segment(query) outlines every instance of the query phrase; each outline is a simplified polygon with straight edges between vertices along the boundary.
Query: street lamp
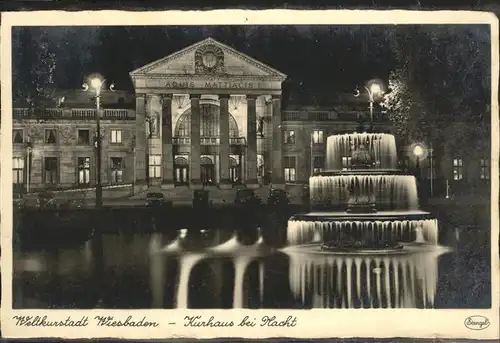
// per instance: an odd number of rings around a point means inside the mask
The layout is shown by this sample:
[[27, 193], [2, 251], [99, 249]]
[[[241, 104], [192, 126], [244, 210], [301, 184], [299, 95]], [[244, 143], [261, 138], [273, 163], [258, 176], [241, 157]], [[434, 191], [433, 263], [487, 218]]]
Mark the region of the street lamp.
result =
[[429, 160], [430, 168], [430, 192], [431, 198], [433, 195], [433, 191], [434, 173], [434, 166], [433, 153], [433, 149], [432, 144], [431, 142], [429, 150], [430, 156]]
[[[105, 80], [98, 76], [94, 76], [90, 78], [88, 83], [83, 83], [82, 87], [83, 91], [93, 90], [95, 94], [96, 104], [96, 135], [94, 143], [94, 147], [96, 148], [96, 202], [96, 208], [102, 207], [102, 195], [101, 172], [101, 160], [102, 150], [101, 141], [100, 118], [101, 96], [101, 92], [103, 87], [105, 83]], [[110, 91], [115, 91], [113, 83], [109, 87]]]
[[417, 143], [413, 145], [413, 147], [412, 151], [416, 159], [416, 165], [417, 179], [420, 179], [420, 160], [426, 153], [426, 148], [423, 144], [419, 143]]
[[[370, 118], [370, 123], [372, 126], [373, 122], [373, 105], [375, 101], [375, 97], [381, 95], [385, 92], [384, 91], [381, 85], [378, 81], [371, 81], [369, 84], [364, 86], [364, 87], [367, 92], [369, 98]], [[360, 93], [359, 89], [355, 89], [355, 97], [359, 97]]]

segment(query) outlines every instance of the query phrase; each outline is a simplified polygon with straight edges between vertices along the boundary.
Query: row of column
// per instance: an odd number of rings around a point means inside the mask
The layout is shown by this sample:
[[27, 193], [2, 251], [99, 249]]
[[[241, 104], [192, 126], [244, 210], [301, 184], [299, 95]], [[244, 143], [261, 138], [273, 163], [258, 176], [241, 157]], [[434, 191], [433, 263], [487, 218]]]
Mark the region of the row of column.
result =
[[[271, 182], [276, 185], [284, 185], [284, 179], [282, 145], [281, 114], [281, 96], [272, 96], [272, 152], [268, 154], [270, 161], [265, 161], [266, 165], [271, 164]], [[172, 94], [162, 94], [162, 183], [169, 186], [174, 184], [173, 171], [172, 120]], [[190, 186], [201, 186], [201, 170], [200, 101], [201, 94], [190, 94], [191, 108], [191, 128], [190, 175]], [[136, 184], [146, 183], [146, 168], [148, 168], [147, 153], [146, 120], [146, 95], [136, 96]], [[232, 188], [230, 180], [230, 166], [229, 162], [230, 148], [229, 123], [229, 94], [223, 94], [218, 96], [220, 101], [220, 137], [219, 141], [220, 165], [220, 180], [219, 184], [221, 188]], [[246, 184], [251, 187], [258, 185], [257, 176], [257, 134], [256, 95], [247, 95], [247, 140], [246, 159], [247, 173]]]

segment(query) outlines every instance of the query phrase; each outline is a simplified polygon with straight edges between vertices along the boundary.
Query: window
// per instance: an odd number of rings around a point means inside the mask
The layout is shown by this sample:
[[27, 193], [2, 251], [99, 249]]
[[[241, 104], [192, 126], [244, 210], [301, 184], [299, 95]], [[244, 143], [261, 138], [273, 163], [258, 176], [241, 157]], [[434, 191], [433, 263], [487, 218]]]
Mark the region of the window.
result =
[[48, 144], [56, 144], [57, 141], [56, 136], [57, 138], [56, 130], [54, 129], [49, 129], [45, 130], [45, 143]]
[[408, 156], [403, 156], [401, 160], [400, 161], [401, 169], [408, 171], [410, 167], [410, 160]]
[[111, 160], [111, 183], [122, 183], [123, 181], [123, 162], [121, 157], [112, 157]]
[[90, 182], [90, 157], [79, 157], [78, 160], [78, 184], [81, 185], [88, 185]]
[[58, 173], [58, 165], [57, 158], [55, 157], [46, 157], [44, 160], [44, 171], [43, 175], [44, 179], [44, 183], [49, 184], [57, 184], [58, 180], [57, 181]]
[[313, 172], [315, 173], [319, 172], [324, 171], [324, 166], [325, 160], [324, 156], [315, 156], [313, 160]]
[[284, 134], [284, 143], [287, 144], [295, 144], [295, 132], [293, 131], [285, 131]]
[[111, 130], [111, 143], [118, 144], [122, 143], [122, 130]]
[[285, 156], [284, 159], [284, 164], [285, 182], [295, 182], [296, 180], [296, 166], [295, 156]]
[[342, 156], [342, 170], [350, 170], [351, 168], [351, 161], [352, 157], [348, 156], [344, 156], [343, 158]]
[[23, 142], [23, 130], [19, 129], [15, 129], [14, 131], [13, 129], [13, 143], [18, 144], [24, 143]]
[[486, 180], [490, 179], [490, 160], [488, 159], [481, 159], [480, 162], [480, 179], [482, 180]]
[[13, 160], [13, 183], [16, 184], [22, 184], [24, 181], [24, 158], [20, 157], [14, 157]]
[[312, 140], [313, 144], [323, 144], [323, 140], [324, 134], [322, 130], [314, 130], [312, 134]]
[[462, 180], [463, 178], [463, 160], [460, 158], [457, 158], [453, 159], [453, 179], [456, 180]]
[[160, 178], [161, 176], [161, 155], [150, 155], [149, 158], [149, 177], [152, 178]]
[[81, 145], [89, 145], [90, 143], [90, 131], [87, 129], [83, 129], [85, 130], [78, 130], [78, 144]]

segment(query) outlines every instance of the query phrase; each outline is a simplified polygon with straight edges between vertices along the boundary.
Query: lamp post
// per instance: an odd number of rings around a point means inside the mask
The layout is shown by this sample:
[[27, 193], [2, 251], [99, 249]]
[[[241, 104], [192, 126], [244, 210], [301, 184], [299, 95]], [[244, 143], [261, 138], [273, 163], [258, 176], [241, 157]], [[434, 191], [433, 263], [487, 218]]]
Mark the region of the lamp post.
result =
[[[376, 96], [381, 96], [384, 92], [380, 83], [375, 81], [372, 81], [368, 86], [364, 86], [364, 87], [367, 92], [369, 100], [370, 118], [370, 125], [374, 124], [373, 123], [373, 106], [375, 99]], [[360, 93], [359, 89], [355, 89], [355, 97], [359, 97]]]
[[[95, 92], [96, 106], [96, 135], [94, 143], [94, 147], [96, 148], [96, 208], [102, 208], [102, 200], [101, 167], [102, 143], [100, 126], [101, 94], [102, 89], [106, 81], [97, 76], [94, 77], [90, 78], [89, 83], [83, 83], [82, 87], [83, 91], [87, 91], [91, 88]], [[110, 84], [109, 90], [114, 91], [114, 84]]]
[[434, 173], [434, 166], [433, 155], [433, 151], [432, 142], [429, 149], [430, 157], [430, 162], [429, 160], [430, 168], [430, 192], [431, 198], [433, 195], [433, 191]]
[[415, 144], [413, 148], [413, 153], [416, 158], [416, 165], [417, 179], [420, 179], [420, 157], [421, 159], [425, 152], [425, 148], [423, 145], [419, 144]]

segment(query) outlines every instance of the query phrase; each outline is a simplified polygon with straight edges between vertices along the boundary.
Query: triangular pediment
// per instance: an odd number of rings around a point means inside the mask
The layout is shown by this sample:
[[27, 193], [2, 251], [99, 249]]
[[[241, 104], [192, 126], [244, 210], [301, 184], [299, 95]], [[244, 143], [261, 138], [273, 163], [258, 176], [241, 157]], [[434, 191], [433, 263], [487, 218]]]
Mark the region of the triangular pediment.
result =
[[168, 76], [206, 75], [229, 76], [238, 76], [243, 77], [248, 76], [266, 78], [274, 80], [284, 81], [287, 76], [279, 71], [212, 38], [208, 38], [158, 60], [152, 62], [131, 72], [131, 78], [163, 75]]

